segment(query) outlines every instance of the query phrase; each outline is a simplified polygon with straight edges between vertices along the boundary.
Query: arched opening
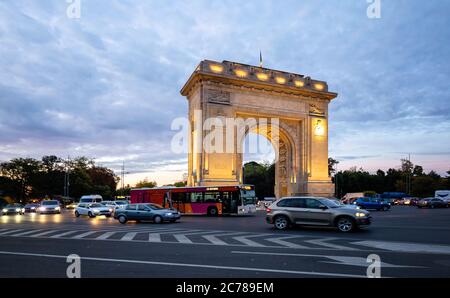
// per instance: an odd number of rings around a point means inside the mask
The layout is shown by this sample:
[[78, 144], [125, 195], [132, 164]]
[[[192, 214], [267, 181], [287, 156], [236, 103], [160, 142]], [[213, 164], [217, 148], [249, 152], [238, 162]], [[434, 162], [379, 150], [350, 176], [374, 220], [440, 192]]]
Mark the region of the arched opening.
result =
[[243, 145], [243, 166], [242, 173], [243, 177], [242, 179], [243, 183], [255, 185], [256, 195], [260, 200], [269, 197], [275, 197], [275, 159], [276, 153], [272, 143], [266, 136], [254, 132], [250, 132], [245, 137]]
[[[287, 131], [282, 127], [278, 125], [260, 126], [254, 125], [249, 127], [239, 143], [243, 145], [238, 158], [237, 168], [242, 168], [240, 181], [244, 183], [254, 184], [258, 198], [271, 197], [279, 198], [296, 192], [297, 178], [297, 166], [295, 160], [295, 147], [291, 137]], [[254, 179], [249, 172], [252, 173], [253, 168], [247, 169], [247, 174], [243, 166], [247, 163], [247, 168], [251, 166], [256, 170], [262, 171], [264, 170], [267, 174], [268, 179], [263, 179], [261, 174], [259, 179]], [[269, 165], [265, 168], [263, 163], [268, 163]], [[249, 165], [248, 162], [255, 162]], [[273, 174], [274, 171], [274, 178], [271, 178]]]

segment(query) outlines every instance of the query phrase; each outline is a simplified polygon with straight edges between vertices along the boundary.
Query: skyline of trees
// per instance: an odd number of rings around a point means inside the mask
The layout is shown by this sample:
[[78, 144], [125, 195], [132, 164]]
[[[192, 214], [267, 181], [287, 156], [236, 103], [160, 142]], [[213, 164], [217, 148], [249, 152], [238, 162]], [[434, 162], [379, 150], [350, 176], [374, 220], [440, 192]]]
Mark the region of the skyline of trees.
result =
[[[6, 162], [0, 163], [0, 196], [9, 197], [19, 200], [31, 198], [60, 197], [66, 193], [65, 185], [65, 175], [70, 174], [69, 197], [78, 198], [87, 194], [99, 194], [106, 198], [110, 198], [116, 195], [129, 195], [132, 187], [128, 185], [122, 189], [117, 187], [120, 179], [112, 170], [105, 167], [96, 165], [94, 160], [84, 157], [79, 157], [67, 160], [52, 155], [43, 157], [39, 160], [31, 158], [16, 158]], [[405, 192], [418, 197], [433, 196], [436, 189], [450, 189], [450, 169], [444, 177], [432, 170], [426, 173], [421, 165], [414, 164], [406, 159], [401, 159], [401, 165], [398, 169], [390, 168], [385, 171], [380, 169], [372, 174], [362, 168], [353, 167], [349, 169], [336, 172], [337, 161], [329, 157], [329, 173], [336, 187], [336, 196], [341, 197], [349, 192], [362, 192], [371, 191], [379, 193], [391, 191]], [[244, 164], [244, 183], [255, 185], [257, 198], [274, 197], [275, 171], [275, 164], [266, 162], [260, 163], [254, 161]], [[158, 186], [156, 181], [151, 181], [146, 178], [136, 183], [135, 188]], [[186, 187], [186, 181], [180, 181], [164, 186]]]

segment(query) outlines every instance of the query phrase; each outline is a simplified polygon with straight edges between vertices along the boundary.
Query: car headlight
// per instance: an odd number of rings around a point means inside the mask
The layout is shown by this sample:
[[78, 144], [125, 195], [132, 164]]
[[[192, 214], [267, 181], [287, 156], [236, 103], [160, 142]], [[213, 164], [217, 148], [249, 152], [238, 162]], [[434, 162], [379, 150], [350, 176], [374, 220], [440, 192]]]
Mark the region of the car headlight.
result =
[[40, 207], [39, 210], [41, 211], [45, 211], [47, 209], [44, 207]]
[[60, 207], [56, 207], [55, 210], [60, 210]]
[[20, 211], [25, 212], [25, 208], [21, 208], [23, 209]]
[[358, 217], [363, 217], [367, 216], [365, 213], [359, 212], [355, 214], [357, 218]]
[[172, 213], [168, 212], [170, 213], [165, 213], [166, 216], [170, 216], [174, 214]]
[[110, 207], [109, 212], [113, 212], [113, 208], [112, 210]]
[[9, 211], [7, 209], [3, 209], [2, 212], [6, 212], [5, 213]]
[[35, 207], [31, 207], [32, 210], [35, 210], [37, 208]]
[[20, 208], [16, 208], [16, 212], [21, 212], [21, 209]]

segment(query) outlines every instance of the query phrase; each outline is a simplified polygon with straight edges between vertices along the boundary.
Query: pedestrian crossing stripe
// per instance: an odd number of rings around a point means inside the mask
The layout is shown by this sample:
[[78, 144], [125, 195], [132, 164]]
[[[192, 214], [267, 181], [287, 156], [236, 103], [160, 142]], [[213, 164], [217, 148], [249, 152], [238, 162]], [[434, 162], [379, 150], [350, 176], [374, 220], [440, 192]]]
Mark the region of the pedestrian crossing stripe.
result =
[[[408, 253], [424, 253], [443, 254], [450, 255], [450, 246], [429, 244], [392, 242], [382, 241], [356, 241], [353, 238], [342, 245], [342, 239], [332, 237], [312, 238], [301, 235], [294, 235], [278, 236], [274, 237], [275, 234], [261, 234], [246, 232], [221, 231], [205, 230], [162, 228], [150, 229], [136, 231], [124, 230], [111, 231], [107, 230], [66, 230], [54, 229], [43, 231], [43, 229], [0, 229], [0, 237], [27, 237], [31, 238], [87, 240], [134, 242], [147, 242], [181, 244], [212, 245], [250, 247], [283, 248], [311, 250], [372, 251], [377, 250], [381, 252], [394, 252], [399, 251]], [[340, 240], [338, 244], [332, 242]]]

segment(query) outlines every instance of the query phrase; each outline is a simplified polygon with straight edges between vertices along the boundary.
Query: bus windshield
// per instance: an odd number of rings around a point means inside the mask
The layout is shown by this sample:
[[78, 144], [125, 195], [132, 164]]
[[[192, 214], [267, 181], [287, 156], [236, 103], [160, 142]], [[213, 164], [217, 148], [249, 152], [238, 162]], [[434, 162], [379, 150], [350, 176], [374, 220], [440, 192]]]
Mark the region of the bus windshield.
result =
[[254, 190], [247, 190], [241, 189], [241, 197], [244, 205], [252, 205], [256, 204], [256, 195]]

